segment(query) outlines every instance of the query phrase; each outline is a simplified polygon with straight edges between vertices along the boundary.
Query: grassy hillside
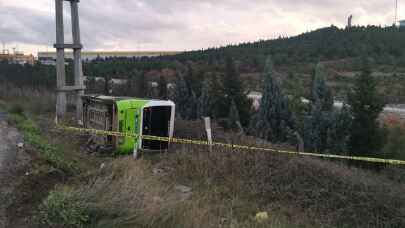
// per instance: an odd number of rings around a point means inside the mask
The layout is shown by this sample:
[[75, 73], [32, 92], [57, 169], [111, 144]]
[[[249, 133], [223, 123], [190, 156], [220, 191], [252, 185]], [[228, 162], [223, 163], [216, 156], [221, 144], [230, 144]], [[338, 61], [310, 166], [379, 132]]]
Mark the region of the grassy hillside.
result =
[[[381, 173], [359, 169], [343, 163], [307, 158], [284, 156], [263, 152], [254, 153], [247, 151], [216, 148], [210, 153], [205, 147], [174, 145], [168, 154], [149, 154], [136, 161], [129, 157], [116, 158], [97, 169], [91, 169], [83, 176], [72, 183], [58, 187], [45, 199], [40, 207], [41, 221], [51, 226], [73, 222], [90, 227], [401, 227], [405, 225], [405, 198], [402, 193], [405, 189], [405, 185], [400, 182], [392, 180]], [[267, 212], [270, 219], [263, 221], [255, 221], [255, 215], [259, 212]], [[233, 138], [244, 143], [255, 143], [246, 138]]]
[[[196, 146], [173, 145], [168, 153], [154, 154], [146, 154], [139, 160], [134, 160], [130, 157], [117, 157], [89, 152], [84, 146], [86, 137], [54, 130], [52, 117], [41, 112], [33, 114], [32, 104], [16, 98], [7, 100], [4, 107], [11, 107], [9, 102], [18, 103], [20, 107], [9, 110], [17, 113], [16, 123], [25, 135], [29, 150], [29, 154], [35, 158], [27, 169], [30, 174], [21, 176], [20, 184], [8, 211], [14, 227], [27, 227], [22, 224], [36, 224], [40, 227], [202, 227], [272, 227], [276, 228], [309, 227], [405, 227], [404, 170], [398, 167], [379, 167], [378, 171], [374, 169], [361, 169], [351, 164], [341, 162], [281, 155], [258, 151], [254, 153], [250, 151], [215, 148], [210, 152], [206, 147]], [[199, 138], [203, 134], [202, 122], [177, 121], [175, 134], [179, 137]], [[254, 138], [224, 132], [220, 127], [214, 127], [214, 138], [220, 141], [254, 145], [258, 143]], [[255, 217], [258, 212], [267, 212], [268, 219], [258, 221]], [[283, 148], [289, 147], [285, 145], [268, 145]], [[48, 106], [53, 106], [53, 102], [48, 102]]]

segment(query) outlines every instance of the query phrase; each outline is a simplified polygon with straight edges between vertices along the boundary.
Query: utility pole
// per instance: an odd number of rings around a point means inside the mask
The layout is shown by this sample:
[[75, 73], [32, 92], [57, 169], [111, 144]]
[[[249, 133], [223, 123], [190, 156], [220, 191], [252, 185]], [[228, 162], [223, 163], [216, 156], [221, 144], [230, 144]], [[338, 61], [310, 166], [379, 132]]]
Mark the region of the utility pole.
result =
[[397, 21], [398, 9], [398, 0], [395, 0], [395, 12], [394, 25], [396, 26], [397, 25]]
[[[67, 92], [76, 92], [76, 117], [79, 123], [82, 124], [82, 101], [81, 97], [84, 93], [85, 88], [83, 84], [83, 77], [81, 55], [82, 46], [80, 38], [79, 16], [78, 9], [78, 4], [79, 0], [55, 0], [56, 18], [56, 43], [54, 46], [57, 50], [57, 64], [56, 68], [57, 72], [57, 93], [56, 116], [56, 121], [65, 115], [67, 102], [66, 95]], [[64, 1], [69, 1], [71, 8], [72, 28], [73, 44], [65, 44], [64, 35], [63, 10], [63, 5]], [[65, 56], [65, 49], [72, 49], [74, 57], [74, 70], [75, 86], [66, 86]]]
[[352, 23], [353, 15], [350, 15], [348, 19], [348, 21], [347, 28], [351, 28], [352, 27]]

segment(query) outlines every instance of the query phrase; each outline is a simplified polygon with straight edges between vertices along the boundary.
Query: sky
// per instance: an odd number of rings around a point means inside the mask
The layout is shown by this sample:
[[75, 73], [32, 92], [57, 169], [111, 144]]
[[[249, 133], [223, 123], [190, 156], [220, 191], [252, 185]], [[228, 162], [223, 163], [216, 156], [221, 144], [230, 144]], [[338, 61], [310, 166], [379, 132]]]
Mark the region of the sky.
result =
[[[353, 14], [353, 24], [360, 25], [391, 25], [394, 20], [394, 0], [239, 0], [81, 0], [79, 4], [80, 23], [82, 40], [85, 50], [92, 51], [180, 51], [200, 49], [263, 39], [270, 39], [282, 36], [291, 36], [323, 27], [334, 25], [341, 27], [346, 26], [348, 15]], [[54, 51], [52, 47], [55, 40], [55, 19], [54, 0], [0, 0], [0, 42], [5, 43], [8, 49], [16, 48], [20, 51], [35, 54], [39, 51]], [[66, 43], [71, 42], [70, 13], [69, 2], [65, 2], [65, 25]], [[405, 18], [405, 14], [398, 13], [399, 19]], [[401, 4], [398, 11], [401, 12]]]

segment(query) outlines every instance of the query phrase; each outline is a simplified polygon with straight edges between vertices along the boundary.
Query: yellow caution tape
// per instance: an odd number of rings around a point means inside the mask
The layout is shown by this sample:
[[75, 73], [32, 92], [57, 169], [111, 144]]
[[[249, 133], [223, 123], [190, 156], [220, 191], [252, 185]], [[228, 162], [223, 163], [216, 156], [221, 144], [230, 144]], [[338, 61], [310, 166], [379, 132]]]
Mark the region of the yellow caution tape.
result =
[[334, 159], [341, 159], [348, 160], [363, 161], [377, 163], [381, 163], [395, 165], [405, 165], [405, 161], [401, 160], [397, 160], [366, 157], [350, 156], [327, 154], [322, 154], [302, 152], [289, 151], [285, 150], [280, 150], [272, 148], [267, 148], [250, 146], [233, 144], [214, 142], [211, 144], [207, 141], [176, 138], [153, 136], [147, 135], [143, 135], [132, 133], [127, 133], [108, 131], [93, 129], [80, 128], [74, 127], [70, 127], [58, 125], [57, 128], [68, 131], [72, 131], [76, 132], [87, 133], [98, 135], [110, 136], [123, 137], [129, 137], [140, 138], [150, 140], [182, 144], [204, 145], [208, 146], [209, 145], [237, 149], [241, 149], [257, 151], [265, 151], [284, 154], [306, 156]]

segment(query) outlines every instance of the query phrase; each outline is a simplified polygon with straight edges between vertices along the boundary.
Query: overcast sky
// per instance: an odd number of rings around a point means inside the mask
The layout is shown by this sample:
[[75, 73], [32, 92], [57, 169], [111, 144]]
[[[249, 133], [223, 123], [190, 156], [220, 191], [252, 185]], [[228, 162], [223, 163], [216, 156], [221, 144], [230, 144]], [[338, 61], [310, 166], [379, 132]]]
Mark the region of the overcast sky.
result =
[[[364, 25], [370, 24], [379, 25], [385, 25], [392, 24], [394, 19], [394, 0], [244, 0], [81, 0], [79, 7], [82, 41], [86, 50], [176, 50], [180, 51], [219, 46], [234, 43], [294, 35], [333, 24], [340, 27], [344, 27], [350, 13], [354, 16], [353, 23]], [[53, 50], [52, 45], [55, 41], [54, 8], [54, 0], [0, 0], [0, 42], [5, 42], [9, 49], [17, 46], [20, 51], [35, 53], [39, 51]], [[67, 43], [71, 40], [70, 18], [65, 17]], [[400, 18], [405, 14], [399, 13]], [[67, 12], [71, 8], [65, 7]]]

